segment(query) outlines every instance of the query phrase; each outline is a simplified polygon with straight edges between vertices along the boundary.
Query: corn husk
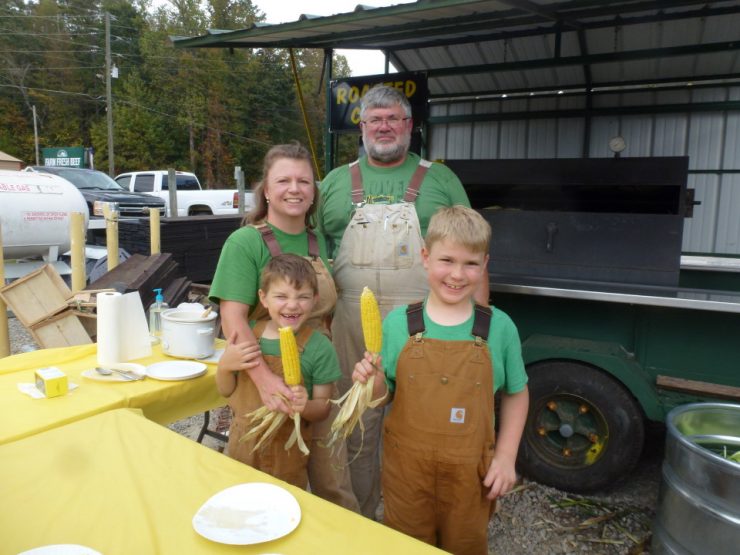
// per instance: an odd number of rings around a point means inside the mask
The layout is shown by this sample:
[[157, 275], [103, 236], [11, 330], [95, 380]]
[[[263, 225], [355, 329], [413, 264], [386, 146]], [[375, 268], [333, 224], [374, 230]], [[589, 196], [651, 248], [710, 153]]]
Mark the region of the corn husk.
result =
[[376, 408], [384, 402], [388, 393], [373, 402], [372, 398], [375, 376], [371, 376], [366, 384], [355, 382], [347, 392], [337, 400], [330, 400], [335, 404], [340, 405], [340, 409], [335, 419], [332, 423], [328, 439], [326, 443], [327, 447], [332, 447], [338, 442], [342, 442], [348, 439], [358, 424], [363, 438], [365, 430], [362, 416], [368, 408]]
[[[263, 406], [245, 415], [248, 420], [248, 424], [256, 424], [250, 430], [239, 439], [240, 443], [256, 437], [260, 437], [252, 450], [253, 453], [261, 447], [271, 442], [275, 434], [288, 417], [285, 413], [278, 411], [273, 411]], [[296, 413], [293, 415], [294, 429], [284, 447], [288, 451], [297, 441], [299, 449], [306, 456], [310, 452], [305, 443], [300, 432], [300, 415]]]

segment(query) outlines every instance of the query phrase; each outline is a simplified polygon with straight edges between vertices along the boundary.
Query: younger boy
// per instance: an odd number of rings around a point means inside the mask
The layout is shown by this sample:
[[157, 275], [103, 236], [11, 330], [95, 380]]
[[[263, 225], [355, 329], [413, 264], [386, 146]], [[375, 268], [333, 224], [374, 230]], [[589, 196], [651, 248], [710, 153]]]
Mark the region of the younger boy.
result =
[[[373, 398], [384, 395], [387, 388], [393, 396], [393, 404], [384, 422], [382, 480], [386, 525], [457, 555], [487, 554], [487, 526], [494, 499], [510, 490], [516, 480], [515, 460], [528, 409], [527, 381], [518, 333], [511, 319], [499, 309], [474, 305], [473, 296], [487, 269], [490, 226], [476, 211], [460, 206], [439, 209], [431, 219], [421, 255], [431, 290], [424, 302], [393, 309], [383, 322], [382, 366], [373, 367], [369, 353], [354, 367], [353, 380], [364, 382], [376, 372], [386, 379], [375, 379]], [[494, 391], [503, 388], [498, 442], [494, 437]]]
[[246, 371], [260, 352], [274, 373], [283, 377], [278, 328], [291, 326], [296, 334], [301, 363], [302, 385], [293, 386], [294, 400], [291, 410], [301, 415], [302, 434], [307, 442], [310, 437], [309, 423], [323, 420], [328, 416], [330, 408], [328, 401], [332, 392], [334, 382], [341, 376], [338, 360], [330, 340], [323, 334], [304, 324], [310, 315], [318, 296], [316, 271], [305, 258], [291, 254], [281, 254], [273, 258], [262, 271], [259, 293], [260, 302], [270, 315], [270, 321], [250, 322], [258, 342], [235, 343], [237, 336], [230, 337], [217, 369], [216, 382], [220, 393], [227, 398], [233, 413], [227, 450], [229, 456], [304, 489], [307, 485], [307, 458], [301, 454], [296, 443], [287, 452], [284, 447], [294, 428], [293, 419], [287, 419], [270, 442], [253, 453], [252, 449], [260, 437], [239, 443], [240, 438], [251, 429], [245, 415], [262, 406], [259, 392]]

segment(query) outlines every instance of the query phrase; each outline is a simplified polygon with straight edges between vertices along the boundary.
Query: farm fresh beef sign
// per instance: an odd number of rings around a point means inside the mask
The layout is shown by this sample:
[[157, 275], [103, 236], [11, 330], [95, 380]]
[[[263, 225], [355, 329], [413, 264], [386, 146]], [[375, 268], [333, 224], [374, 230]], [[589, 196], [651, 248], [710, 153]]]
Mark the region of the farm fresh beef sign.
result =
[[42, 152], [44, 160], [44, 165], [48, 167], [60, 167], [81, 168], [85, 168], [84, 159], [84, 147], [62, 147], [60, 148], [43, 148]]

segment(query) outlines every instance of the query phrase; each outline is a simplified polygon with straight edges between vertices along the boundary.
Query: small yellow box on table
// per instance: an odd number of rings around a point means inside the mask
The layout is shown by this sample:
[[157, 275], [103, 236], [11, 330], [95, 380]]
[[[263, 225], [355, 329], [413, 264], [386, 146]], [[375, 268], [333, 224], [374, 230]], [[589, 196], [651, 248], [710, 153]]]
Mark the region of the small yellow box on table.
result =
[[62, 371], [55, 367], [48, 367], [39, 369], [35, 371], [35, 381], [37, 389], [43, 393], [48, 398], [66, 395], [68, 392], [68, 377]]

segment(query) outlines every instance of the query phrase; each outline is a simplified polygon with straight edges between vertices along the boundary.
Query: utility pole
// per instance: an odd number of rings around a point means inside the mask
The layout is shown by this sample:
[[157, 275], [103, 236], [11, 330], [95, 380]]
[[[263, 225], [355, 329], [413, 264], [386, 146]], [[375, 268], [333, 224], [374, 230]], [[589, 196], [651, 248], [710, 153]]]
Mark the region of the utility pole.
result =
[[37, 121], [36, 108], [34, 104], [32, 107], [33, 118], [35, 146], [35, 151], [36, 165], [39, 166], [39, 146], [37, 126]]
[[107, 11], [105, 14], [105, 66], [106, 98], [107, 126], [108, 136], [108, 172], [110, 177], [114, 178], [114, 156], [113, 133], [112, 89], [111, 82], [111, 59], [110, 36], [110, 15]]

